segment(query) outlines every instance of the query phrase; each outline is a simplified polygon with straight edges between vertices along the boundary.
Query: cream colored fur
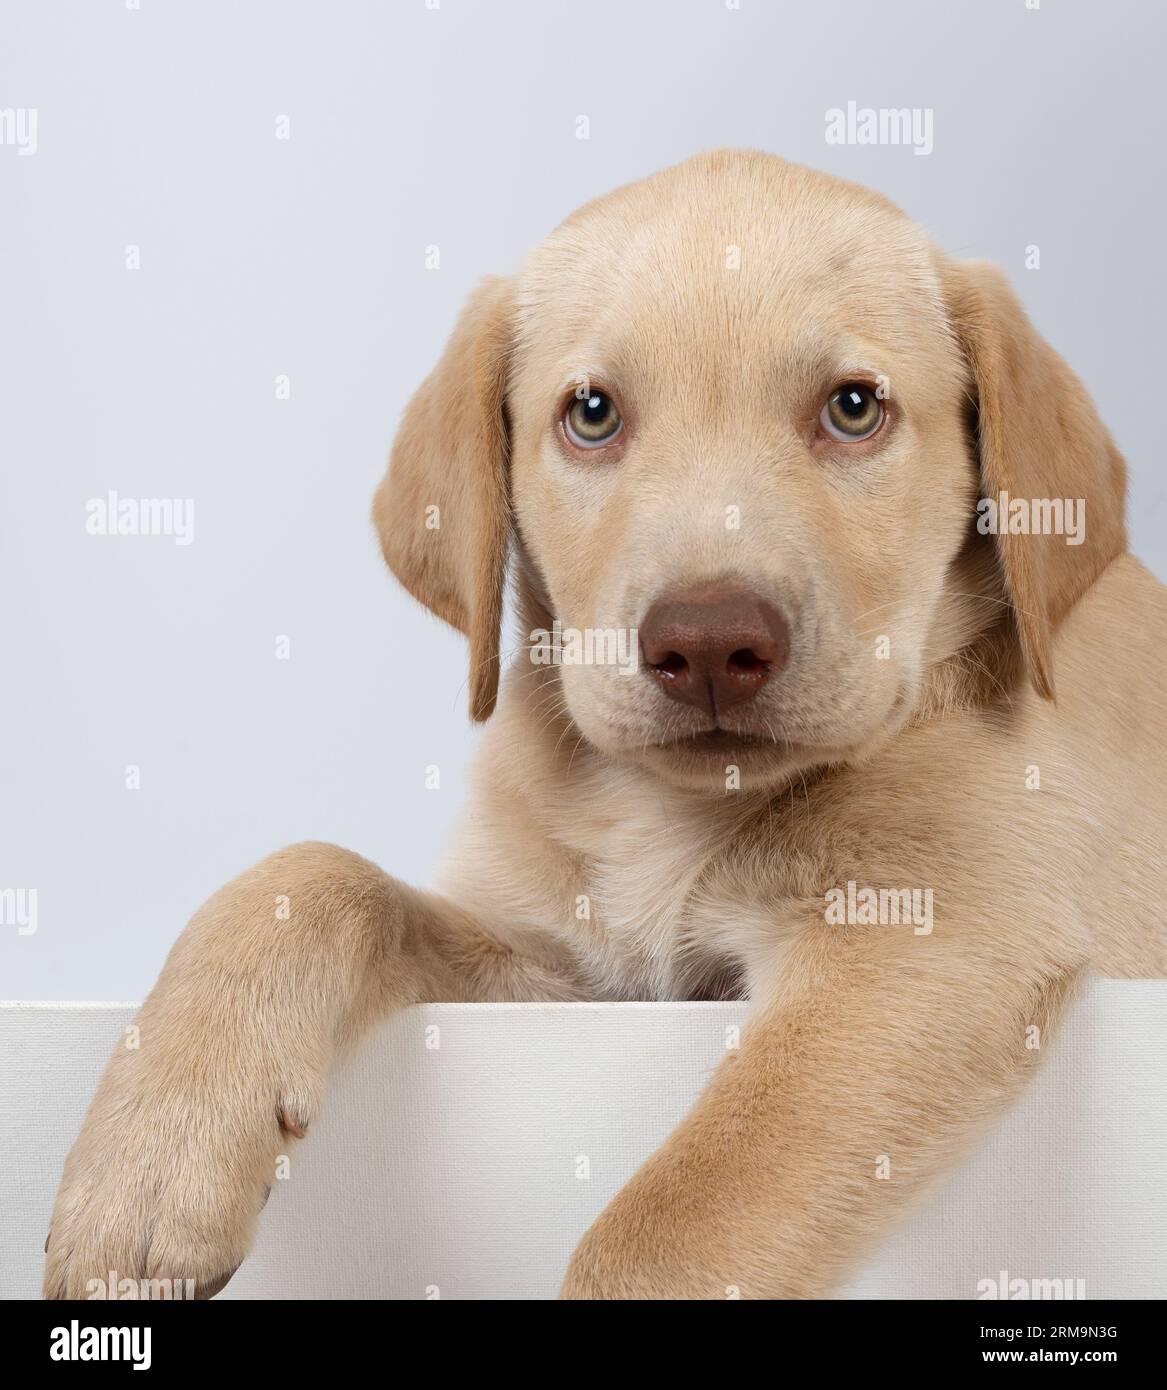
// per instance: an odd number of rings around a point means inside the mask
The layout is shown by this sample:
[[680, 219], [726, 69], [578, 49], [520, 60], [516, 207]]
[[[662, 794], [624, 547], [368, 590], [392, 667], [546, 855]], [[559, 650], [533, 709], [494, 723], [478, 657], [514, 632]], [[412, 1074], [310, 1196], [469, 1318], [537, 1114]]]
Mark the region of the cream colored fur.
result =
[[[217, 893], [182, 934], [140, 1015], [141, 1047], [116, 1051], [66, 1166], [47, 1248], [46, 1294], [81, 1296], [90, 1277], [192, 1277], [211, 1294], [248, 1253], [277, 1153], [312, 1121], [330, 1062], [387, 1012], [423, 1000], [671, 999], [749, 992], [753, 1023], [688, 1118], [595, 1223], [566, 1272], [567, 1297], [814, 1297], [830, 1291], [1025, 1085], [1077, 980], [1089, 969], [1126, 976], [1167, 974], [1164, 896], [1167, 592], [1125, 549], [1122, 463], [1078, 380], [1032, 328], [1000, 273], [946, 257], [900, 212], [871, 193], [761, 154], [706, 155], [584, 207], [538, 249], [515, 279], [491, 281], [473, 298], [440, 364], [410, 404], [374, 511], [388, 562], [408, 589], [471, 638], [471, 712], [487, 722], [472, 795], [437, 895], [416, 891], [343, 849], [311, 843], [282, 850]], [[791, 665], [756, 700], [762, 737], [725, 755], [665, 743], [697, 731], [698, 711], [669, 702], [653, 681], [600, 666], [533, 666], [522, 653], [528, 632], [555, 619], [579, 627], [635, 626], [659, 594], [725, 576], [775, 597], [792, 617]], [[1088, 540], [976, 533], [974, 503], [1003, 489], [1019, 497], [1085, 498]], [[813, 421], [832, 386], [866, 371], [890, 381], [888, 426], [868, 445], [824, 446]], [[847, 883], [934, 891], [934, 930], [827, 923], [824, 894]], [[556, 428], [564, 399], [581, 377], [619, 393], [625, 439], [603, 460], [572, 457]], [[507, 556], [513, 566], [519, 633], [501, 633]]]

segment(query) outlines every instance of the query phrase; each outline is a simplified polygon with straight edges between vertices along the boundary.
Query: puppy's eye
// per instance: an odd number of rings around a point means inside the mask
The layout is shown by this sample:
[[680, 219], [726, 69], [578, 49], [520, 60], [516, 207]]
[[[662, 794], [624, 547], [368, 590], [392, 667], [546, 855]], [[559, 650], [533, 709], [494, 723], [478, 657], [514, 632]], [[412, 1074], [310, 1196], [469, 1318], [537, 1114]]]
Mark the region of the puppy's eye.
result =
[[819, 424], [831, 437], [844, 442], [855, 442], [873, 435], [883, 420], [884, 412], [882, 404], [871, 388], [859, 383], [849, 383], [832, 394], [820, 413]]
[[609, 396], [599, 391], [592, 391], [584, 397], [575, 397], [564, 416], [564, 429], [571, 442], [580, 448], [595, 449], [611, 443], [620, 432], [623, 422], [618, 410]]

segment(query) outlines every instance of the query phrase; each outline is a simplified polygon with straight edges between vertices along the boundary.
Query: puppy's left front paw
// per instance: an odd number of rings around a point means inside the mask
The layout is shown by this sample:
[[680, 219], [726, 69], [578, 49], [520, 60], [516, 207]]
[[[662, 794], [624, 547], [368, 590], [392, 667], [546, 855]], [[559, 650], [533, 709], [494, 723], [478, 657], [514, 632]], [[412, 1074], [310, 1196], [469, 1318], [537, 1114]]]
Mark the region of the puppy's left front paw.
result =
[[624, 1220], [618, 1198], [587, 1232], [571, 1258], [559, 1296], [565, 1300], [662, 1300], [719, 1299], [739, 1296], [735, 1291], [723, 1287], [715, 1278], [703, 1276], [696, 1266], [701, 1262], [672, 1247], [662, 1234]]

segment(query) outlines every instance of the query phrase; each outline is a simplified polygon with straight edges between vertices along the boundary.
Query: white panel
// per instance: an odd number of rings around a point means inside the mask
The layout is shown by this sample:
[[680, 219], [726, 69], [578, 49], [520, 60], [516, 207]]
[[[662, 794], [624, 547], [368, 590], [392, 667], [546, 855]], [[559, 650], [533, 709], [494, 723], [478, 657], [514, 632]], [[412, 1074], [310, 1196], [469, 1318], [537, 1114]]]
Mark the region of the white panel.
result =
[[[312, 1134], [292, 1150], [290, 1178], [275, 1185], [256, 1248], [222, 1296], [423, 1298], [435, 1286], [445, 1298], [553, 1298], [571, 1249], [597, 1212], [680, 1118], [724, 1053], [727, 1026], [743, 1020], [745, 1007], [731, 1004], [624, 1004], [620, 1005], [440, 1005], [411, 1010], [389, 1023], [334, 1077]], [[999, 1276], [1084, 1280], [1086, 1297], [1165, 1297], [1167, 1281], [1167, 982], [1097, 981], [1074, 1009], [1041, 1074], [1021, 1104], [894, 1238], [846, 1292], [853, 1297], [976, 1297], [978, 1280]], [[61, 1165], [109, 1052], [135, 1010], [129, 1005], [0, 1005], [0, 1298], [37, 1296], [49, 1214]], [[437, 1025], [441, 1046], [427, 1047], [427, 1028]], [[582, 1158], [590, 1176], [576, 1176]]]

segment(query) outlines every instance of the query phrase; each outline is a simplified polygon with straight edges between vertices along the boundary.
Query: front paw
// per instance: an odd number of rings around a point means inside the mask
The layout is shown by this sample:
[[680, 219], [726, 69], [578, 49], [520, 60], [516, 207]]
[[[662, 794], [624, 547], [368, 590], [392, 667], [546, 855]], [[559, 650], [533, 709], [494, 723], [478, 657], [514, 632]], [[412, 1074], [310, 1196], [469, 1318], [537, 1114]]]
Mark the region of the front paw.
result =
[[641, 1211], [633, 1211], [618, 1197], [584, 1236], [571, 1258], [559, 1296], [565, 1300], [674, 1300], [739, 1298], [737, 1289], [706, 1272], [700, 1251], [694, 1248], [694, 1241], [675, 1242], [670, 1232]]
[[109, 1067], [67, 1161], [46, 1244], [45, 1298], [135, 1297], [124, 1281], [132, 1281], [138, 1297], [210, 1298], [228, 1282], [250, 1248], [279, 1154], [307, 1127], [319, 1092], [319, 1077], [308, 1071], [291, 1084], [274, 1073], [270, 1050], [221, 1016], [167, 1018], [155, 1028], [145, 1023], [138, 1050], [119, 1050]]
[[747, 1258], [750, 1247], [748, 1236], [724, 1218], [724, 1209], [708, 1197], [709, 1182], [697, 1166], [686, 1162], [685, 1152], [670, 1152], [666, 1146], [612, 1200], [581, 1239], [569, 1264], [559, 1297], [572, 1300], [733, 1300], [760, 1296], [757, 1265]]
[[658, 1300], [681, 1299], [692, 1296], [684, 1291], [666, 1262], [648, 1257], [633, 1244], [621, 1239], [598, 1240], [593, 1227], [572, 1256], [558, 1297], [563, 1300]]

